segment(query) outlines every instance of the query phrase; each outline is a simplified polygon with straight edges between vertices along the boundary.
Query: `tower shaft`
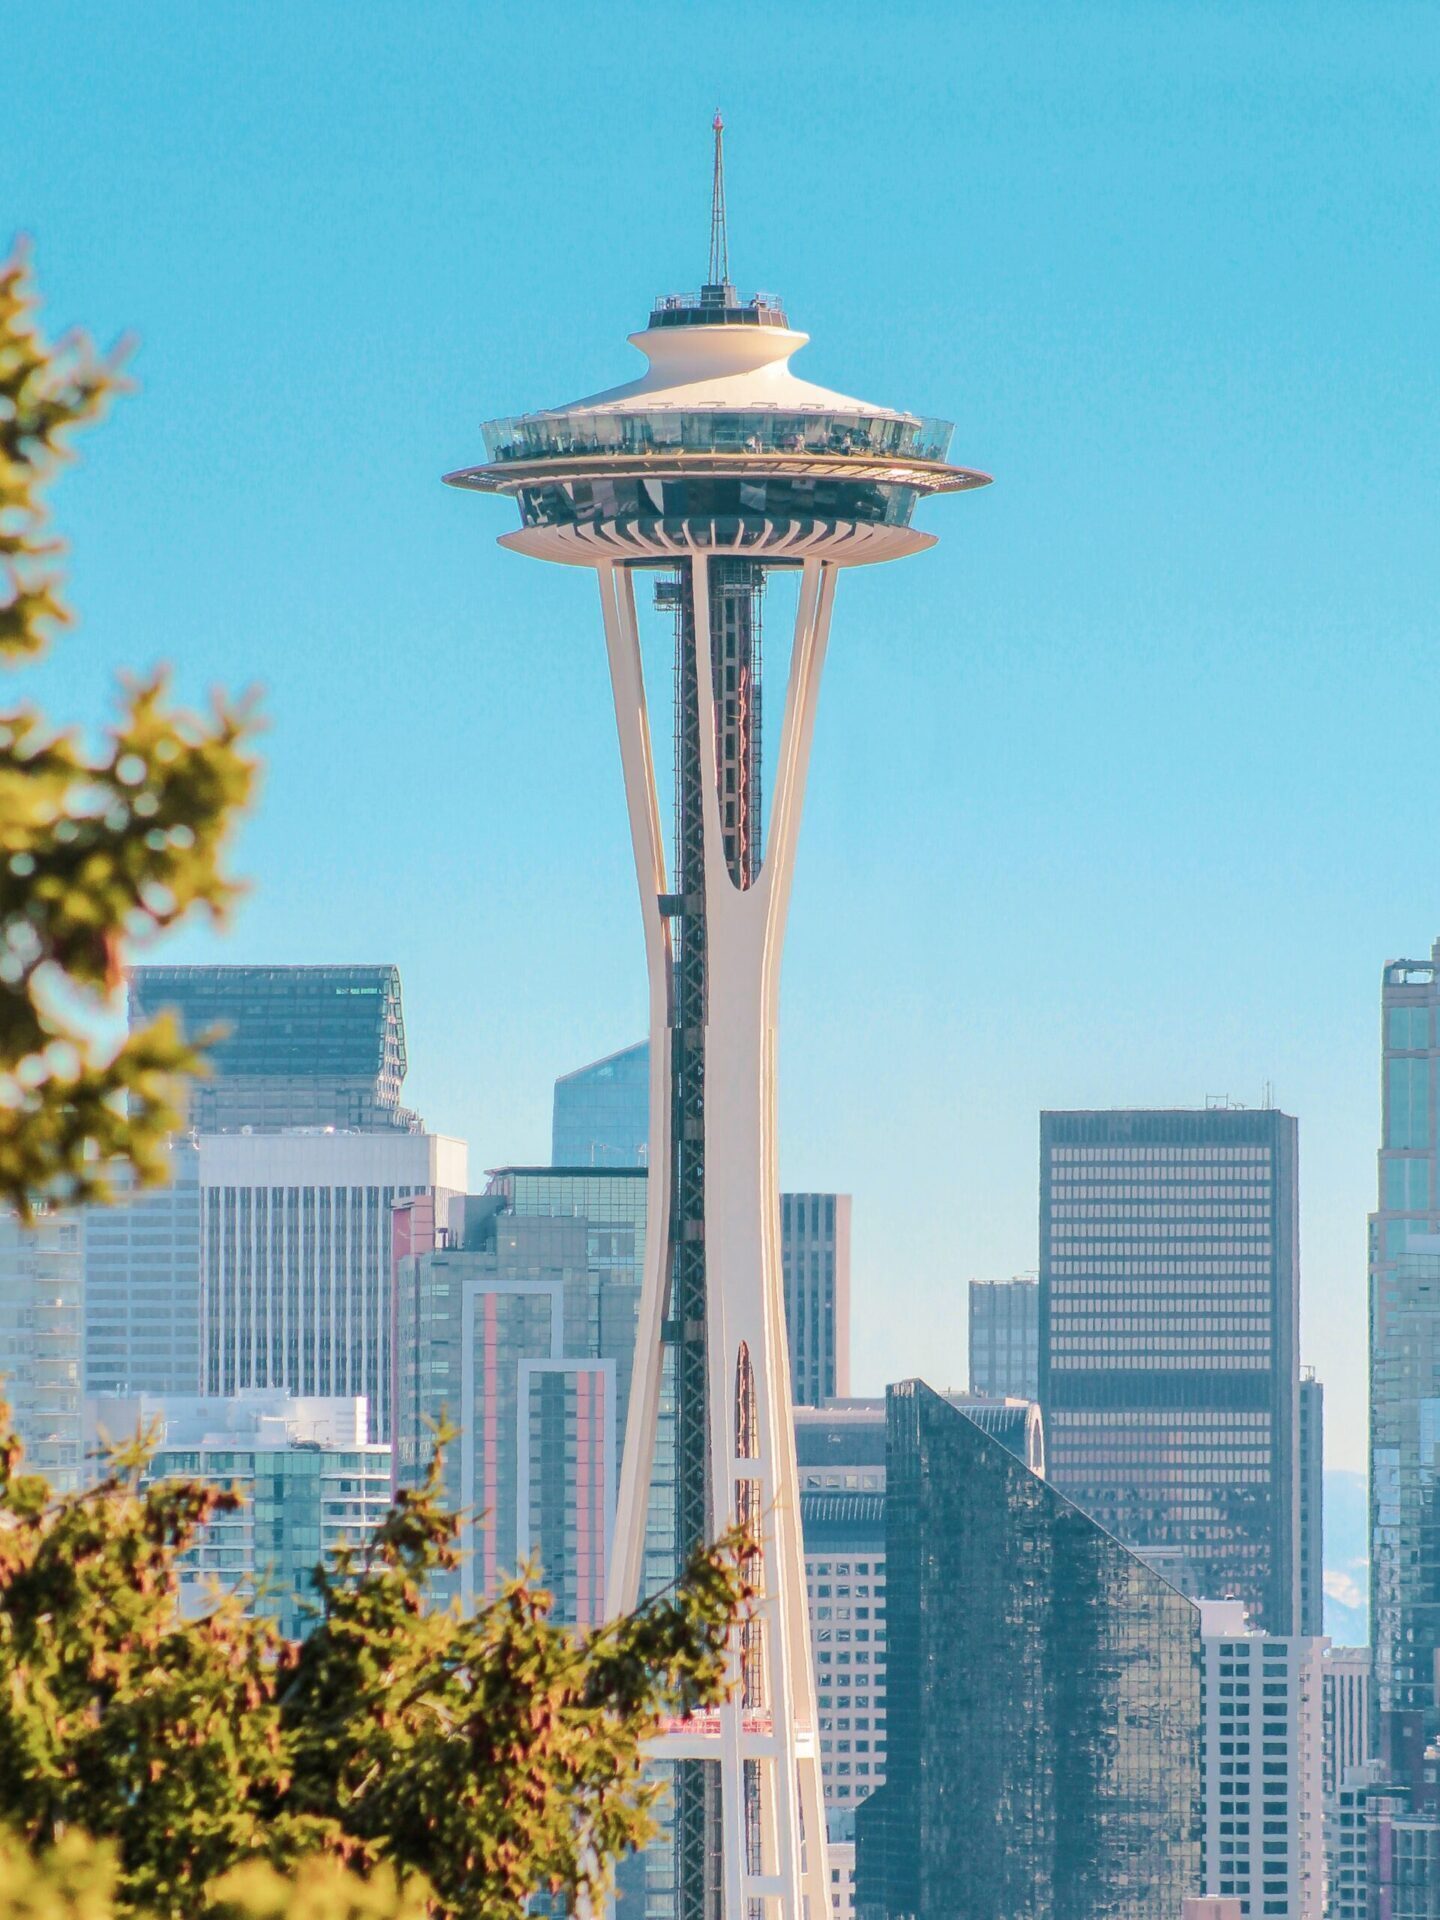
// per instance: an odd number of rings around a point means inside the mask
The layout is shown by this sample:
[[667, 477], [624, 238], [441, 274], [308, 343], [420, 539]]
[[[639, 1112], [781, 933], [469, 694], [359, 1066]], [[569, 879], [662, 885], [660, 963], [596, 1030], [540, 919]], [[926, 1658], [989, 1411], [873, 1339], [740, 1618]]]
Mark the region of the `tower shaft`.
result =
[[680, 1552], [737, 1526], [752, 1540], [759, 1604], [731, 1641], [732, 1697], [717, 1713], [678, 1725], [656, 1742], [656, 1759], [673, 1763], [677, 1907], [681, 1920], [795, 1920], [827, 1910], [823, 1806], [808, 1629], [779, 1246], [779, 1199], [775, 1149], [775, 1053], [779, 960], [835, 570], [816, 558], [803, 562], [770, 825], [763, 843], [750, 804], [758, 808], [761, 704], [754, 694], [765, 569], [740, 557], [691, 552], [661, 589], [676, 618], [677, 891], [666, 890], [642, 680], [632, 570], [620, 564], [599, 571], [650, 965], [652, 1037], [651, 1219], [667, 1223], [648, 1250], [609, 1597], [612, 1609], [632, 1604], [639, 1586], [666, 1342], [674, 1354], [675, 1545]]
[[[705, 1116], [706, 962], [704, 782], [694, 566], [688, 559], [662, 583], [656, 599], [673, 608], [675, 627], [675, 868], [681, 905], [676, 925], [675, 976], [670, 1041], [672, 1104], [671, 1290], [665, 1337], [674, 1354], [676, 1460], [674, 1525], [677, 1563], [712, 1535], [712, 1483], [708, 1430], [705, 1208]], [[760, 869], [763, 827], [761, 808], [761, 611], [766, 571], [752, 561], [716, 558], [706, 568], [715, 764], [724, 866], [737, 889], [750, 888]], [[722, 1797], [716, 1764], [686, 1761], [677, 1768], [674, 1801], [678, 1920], [719, 1920], [721, 1896]], [[758, 1791], [747, 1785], [747, 1825], [753, 1829], [759, 1817]], [[747, 1659], [753, 1678], [757, 1657], [752, 1649]], [[759, 1628], [745, 1629], [758, 1646]]]

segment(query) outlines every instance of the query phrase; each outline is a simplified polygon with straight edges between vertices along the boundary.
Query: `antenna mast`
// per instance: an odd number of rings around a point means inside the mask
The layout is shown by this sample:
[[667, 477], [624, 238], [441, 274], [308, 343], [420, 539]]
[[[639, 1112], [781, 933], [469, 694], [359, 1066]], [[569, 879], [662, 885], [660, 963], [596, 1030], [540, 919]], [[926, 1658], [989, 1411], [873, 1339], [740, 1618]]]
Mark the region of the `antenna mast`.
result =
[[728, 283], [728, 245], [723, 166], [723, 118], [717, 109], [713, 120], [714, 150], [709, 275], [709, 286], [722, 286]]

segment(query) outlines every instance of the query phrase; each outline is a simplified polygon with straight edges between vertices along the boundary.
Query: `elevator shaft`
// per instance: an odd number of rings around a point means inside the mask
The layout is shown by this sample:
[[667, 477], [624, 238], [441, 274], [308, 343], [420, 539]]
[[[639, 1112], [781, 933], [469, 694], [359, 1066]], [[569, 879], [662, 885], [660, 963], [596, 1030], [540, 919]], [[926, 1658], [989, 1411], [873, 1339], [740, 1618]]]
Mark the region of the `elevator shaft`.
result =
[[[707, 1015], [703, 758], [701, 748], [694, 568], [687, 560], [662, 585], [658, 600], [673, 609], [675, 622], [675, 882], [682, 909], [677, 922], [671, 1051], [673, 1102], [672, 1148], [671, 1289], [667, 1336], [675, 1348], [675, 1543], [677, 1564], [711, 1536], [712, 1499], [707, 1376], [705, 1208], [705, 1035]], [[754, 884], [762, 858], [761, 611], [765, 569], [744, 560], [712, 559], [706, 570], [719, 809], [726, 871], [741, 891]], [[715, 1763], [691, 1760], [677, 1765], [675, 1785], [677, 1920], [718, 1920], [722, 1913], [720, 1784]]]

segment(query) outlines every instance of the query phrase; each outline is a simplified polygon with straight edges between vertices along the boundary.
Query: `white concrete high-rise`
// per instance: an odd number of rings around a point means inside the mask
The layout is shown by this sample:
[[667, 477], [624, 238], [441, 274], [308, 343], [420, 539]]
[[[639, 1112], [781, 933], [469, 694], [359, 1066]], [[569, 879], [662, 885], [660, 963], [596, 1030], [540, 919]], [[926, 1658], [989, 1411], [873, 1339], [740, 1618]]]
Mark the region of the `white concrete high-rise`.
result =
[[[772, 297], [741, 298], [729, 278], [717, 118], [710, 272], [699, 294], [662, 298], [634, 342], [650, 364], [641, 377], [568, 406], [489, 423], [486, 463], [447, 475], [452, 485], [514, 498], [523, 524], [501, 543], [530, 556], [593, 569], [598, 580], [641, 903], [650, 986], [649, 1243], [607, 1604], [618, 1611], [639, 1593], [666, 1345], [675, 1371], [677, 1551], [738, 1525], [752, 1534], [762, 1565], [759, 1615], [736, 1633], [733, 1698], [721, 1711], [658, 1742], [655, 1760], [675, 1763], [675, 1886], [667, 1896], [677, 1920], [794, 1920], [827, 1912], [830, 1897], [800, 1529], [780, 1253], [775, 1074], [780, 959], [823, 660], [840, 569], [919, 552], [934, 542], [909, 524], [919, 497], [985, 485], [986, 475], [947, 464], [949, 426], [831, 392], [796, 377], [788, 363], [806, 341]], [[639, 638], [636, 577], [649, 574], [673, 623], [676, 799], [674, 872], [663, 844]], [[784, 687], [768, 829], [762, 815], [762, 611], [775, 576], [799, 577], [793, 633], [779, 663]]]
[[201, 1390], [223, 1396], [251, 1388], [276, 1389], [306, 1397], [365, 1396], [373, 1440], [389, 1442], [392, 1374], [392, 1202], [425, 1193], [446, 1201], [467, 1189], [467, 1150], [462, 1142], [426, 1133], [294, 1129], [276, 1132], [202, 1135], [199, 1142]]
[[1323, 1668], [1324, 1790], [1327, 1796], [1334, 1794], [1346, 1772], [1371, 1758], [1372, 1661], [1370, 1648], [1327, 1645]]
[[1323, 1638], [1273, 1635], [1251, 1630], [1241, 1601], [1200, 1601], [1205, 1686], [1201, 1752], [1205, 1893], [1237, 1897], [1246, 1920], [1270, 1914], [1289, 1920], [1321, 1920], [1324, 1883], [1324, 1815], [1322, 1791], [1322, 1706]]

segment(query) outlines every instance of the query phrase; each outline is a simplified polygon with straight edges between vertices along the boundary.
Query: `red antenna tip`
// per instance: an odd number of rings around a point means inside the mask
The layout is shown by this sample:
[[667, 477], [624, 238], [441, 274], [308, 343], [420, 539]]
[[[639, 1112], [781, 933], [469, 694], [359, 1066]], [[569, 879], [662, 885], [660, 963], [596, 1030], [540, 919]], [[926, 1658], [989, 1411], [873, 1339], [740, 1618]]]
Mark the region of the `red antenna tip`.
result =
[[717, 108], [712, 125], [714, 131], [718, 132], [723, 130], [723, 120], [720, 112]]

